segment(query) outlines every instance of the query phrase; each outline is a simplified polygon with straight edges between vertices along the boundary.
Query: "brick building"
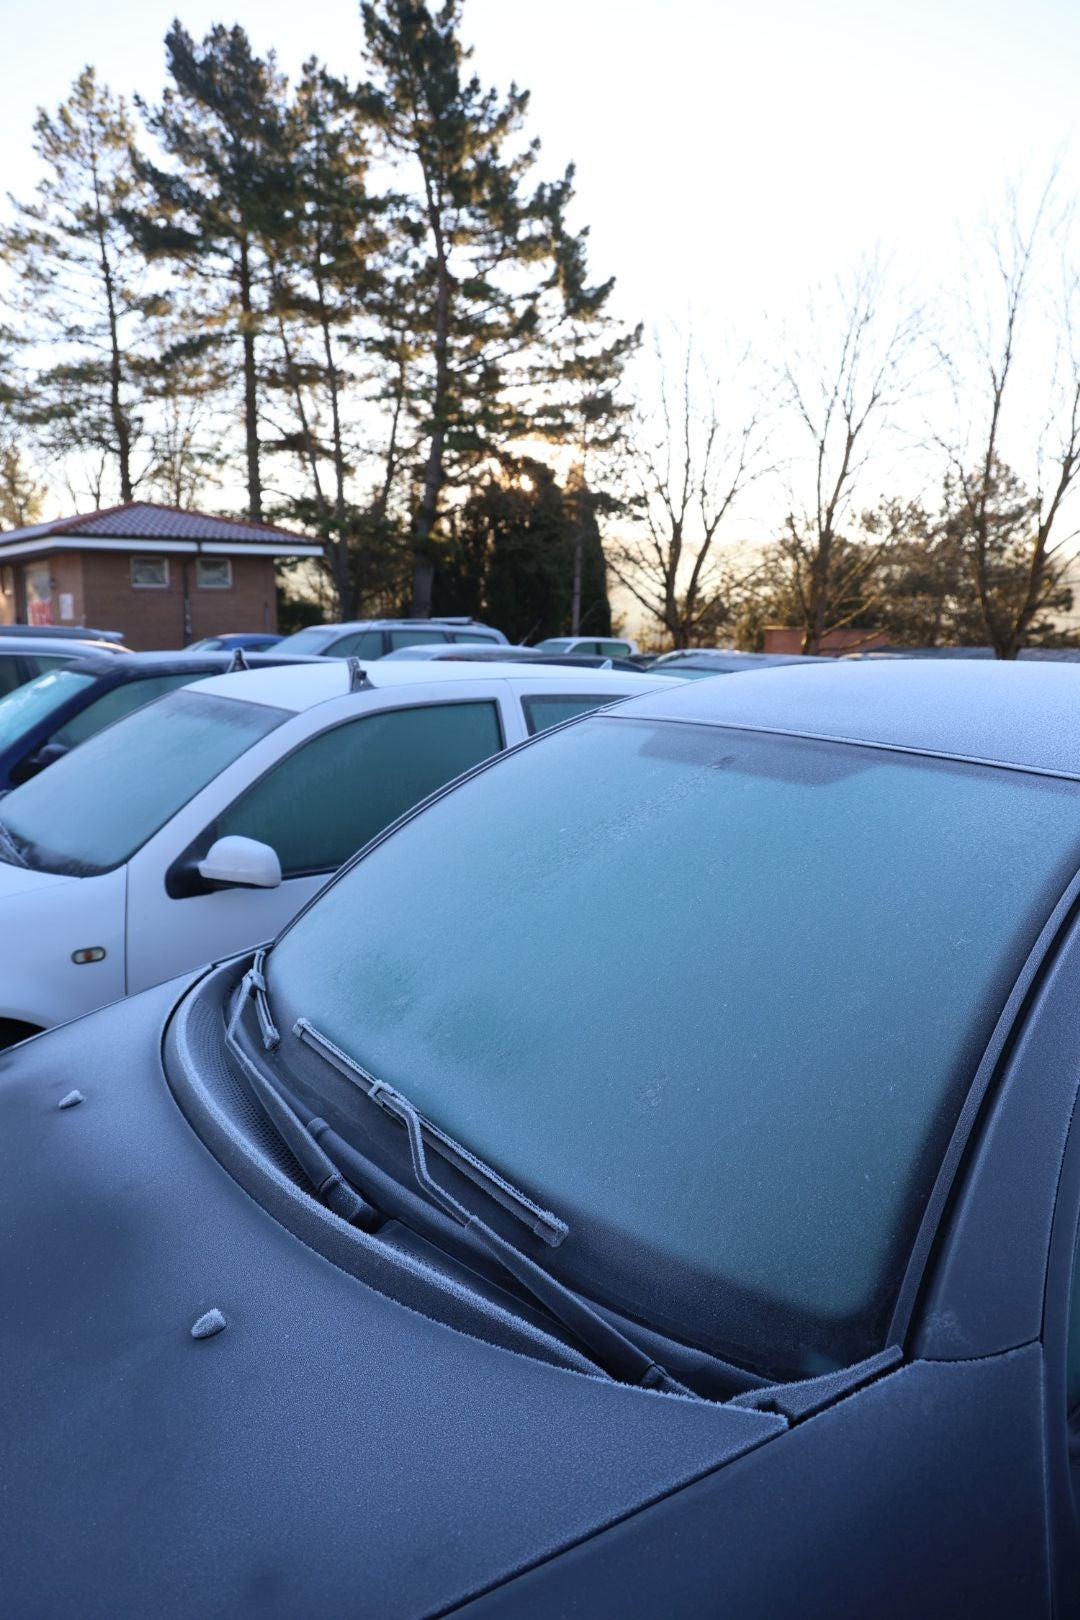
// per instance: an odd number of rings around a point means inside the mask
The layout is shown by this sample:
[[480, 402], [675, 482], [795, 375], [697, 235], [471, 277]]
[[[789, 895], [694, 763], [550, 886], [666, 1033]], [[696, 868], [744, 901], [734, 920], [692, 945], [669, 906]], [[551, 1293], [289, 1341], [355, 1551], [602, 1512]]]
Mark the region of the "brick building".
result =
[[274, 630], [276, 626], [275, 561], [281, 557], [320, 557], [321, 545], [273, 526], [191, 512], [148, 502], [137, 502], [0, 533], [0, 626], [18, 623], [70, 625], [121, 631], [127, 644], [136, 649], [177, 648], [201, 637], [228, 632]]

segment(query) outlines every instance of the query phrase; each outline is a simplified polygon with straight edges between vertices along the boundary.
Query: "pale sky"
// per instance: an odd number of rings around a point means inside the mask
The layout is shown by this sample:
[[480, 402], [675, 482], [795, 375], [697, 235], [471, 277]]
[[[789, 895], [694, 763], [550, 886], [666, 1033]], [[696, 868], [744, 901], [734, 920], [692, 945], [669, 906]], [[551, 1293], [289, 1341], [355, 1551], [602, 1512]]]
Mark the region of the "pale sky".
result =
[[[833, 274], [879, 243], [928, 279], [947, 276], [957, 253], [952, 222], [996, 201], [1008, 176], [1044, 173], [1056, 155], [1070, 160], [1080, 104], [1080, 2], [1074, 0], [679, 0], [466, 0], [466, 29], [482, 76], [503, 85], [513, 78], [533, 91], [533, 121], [553, 170], [572, 157], [578, 165], [579, 219], [591, 223], [595, 271], [617, 274], [624, 313], [651, 324], [670, 319], [754, 324], [762, 310], [777, 319], [799, 304], [808, 284]], [[30, 127], [37, 104], [55, 105], [87, 61], [117, 91], [155, 97], [163, 81], [163, 34], [175, 13], [196, 36], [214, 21], [241, 21], [259, 51], [274, 46], [290, 72], [312, 51], [341, 71], [358, 72], [361, 31], [355, 0], [1, 0], [0, 129], [4, 190], [26, 192], [32, 182]]]
[[[965, 258], [956, 223], [971, 231], [1017, 177], [1039, 186], [1056, 160], [1068, 191], [1080, 160], [1076, 137], [1080, 103], [1080, 0], [676, 0], [465, 0], [465, 31], [483, 79], [504, 86], [513, 78], [533, 92], [530, 132], [540, 135], [550, 173], [574, 159], [578, 172], [578, 223], [590, 223], [594, 275], [617, 275], [619, 312], [650, 327], [692, 321], [700, 346], [718, 350], [730, 332], [770, 345], [805, 306], [807, 292], [878, 248], [927, 298], [956, 278]], [[274, 47], [288, 73], [312, 52], [353, 77], [361, 71], [359, 6], [350, 0], [1, 0], [0, 131], [4, 189], [27, 195], [32, 188], [31, 125], [37, 104], [56, 105], [87, 61], [115, 91], [157, 98], [164, 79], [163, 35], [175, 13], [197, 37], [214, 21], [243, 23], [260, 53]]]

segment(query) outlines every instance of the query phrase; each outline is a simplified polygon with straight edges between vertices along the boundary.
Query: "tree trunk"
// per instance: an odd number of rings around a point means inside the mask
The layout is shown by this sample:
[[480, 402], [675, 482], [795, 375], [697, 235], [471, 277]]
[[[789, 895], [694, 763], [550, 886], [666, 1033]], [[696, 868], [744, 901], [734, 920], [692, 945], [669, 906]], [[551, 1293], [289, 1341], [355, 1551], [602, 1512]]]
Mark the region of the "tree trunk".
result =
[[130, 429], [122, 399], [122, 369], [113, 275], [108, 253], [96, 161], [93, 162], [92, 172], [95, 200], [96, 232], [106, 300], [110, 350], [110, 389], [109, 398], [110, 414], [116, 439], [122, 503], [129, 503], [134, 499], [131, 472], [131, 440]]
[[430, 618], [434, 573], [431, 545], [445, 476], [444, 463], [447, 412], [449, 401], [449, 372], [448, 353], [450, 306], [450, 278], [445, 246], [442, 217], [429, 185], [428, 190], [429, 218], [434, 240], [437, 277], [434, 354], [436, 375], [432, 413], [433, 427], [424, 474], [422, 496], [413, 517], [410, 540], [413, 554], [413, 581], [412, 614], [418, 618]]
[[256, 360], [252, 297], [252, 281], [247, 238], [241, 238], [238, 273], [241, 308], [241, 326], [243, 353], [245, 435], [248, 491], [248, 511], [250, 519], [255, 522], [262, 522], [262, 513]]

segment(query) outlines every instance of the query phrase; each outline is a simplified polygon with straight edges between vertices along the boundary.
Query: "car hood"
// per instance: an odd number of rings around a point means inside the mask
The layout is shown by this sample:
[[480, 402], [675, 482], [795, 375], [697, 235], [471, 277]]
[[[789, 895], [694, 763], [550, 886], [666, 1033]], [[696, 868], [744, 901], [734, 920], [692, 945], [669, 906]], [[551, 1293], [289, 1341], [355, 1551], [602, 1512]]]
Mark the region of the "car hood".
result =
[[34, 870], [0, 859], [0, 902], [14, 896], [38, 891], [59, 884], [69, 884], [79, 881], [78, 877], [68, 874]]
[[[4, 1448], [0, 1483], [5, 1605], [25, 1617], [77, 1612], [83, 1620], [121, 1614], [271, 1616], [371, 1615], [381, 1620], [443, 1612], [770, 1440], [785, 1427], [777, 1415], [633, 1389], [567, 1369], [462, 1331], [360, 1280], [265, 1209], [206, 1147], [176, 1103], [162, 1067], [163, 1034], [181, 989], [174, 982], [0, 1055], [0, 1291], [6, 1314], [0, 1350]], [[212, 1337], [192, 1337], [193, 1325], [216, 1310], [226, 1326]], [[220, 1032], [220, 999], [200, 1016]], [[201, 985], [182, 1006], [207, 1000]]]

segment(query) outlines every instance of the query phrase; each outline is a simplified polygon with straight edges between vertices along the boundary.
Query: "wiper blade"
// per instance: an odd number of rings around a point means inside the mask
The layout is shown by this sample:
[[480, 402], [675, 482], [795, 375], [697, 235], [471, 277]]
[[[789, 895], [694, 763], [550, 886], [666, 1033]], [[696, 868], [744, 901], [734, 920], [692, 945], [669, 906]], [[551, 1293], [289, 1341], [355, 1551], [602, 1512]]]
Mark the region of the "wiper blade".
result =
[[[569, 1228], [566, 1222], [550, 1211], [544, 1209], [473, 1153], [421, 1114], [412, 1104], [407, 1104], [417, 1118], [424, 1140], [466, 1178], [478, 1185], [504, 1209], [518, 1219], [551, 1247], [558, 1247], [568, 1235]], [[404, 1122], [402, 1106], [406, 1101], [394, 1088], [375, 1078], [311, 1025], [304, 1017], [294, 1024], [294, 1033], [306, 1044], [312, 1047], [379, 1106]]]
[[319, 1137], [330, 1127], [318, 1116], [304, 1118], [285, 1098], [269, 1078], [247, 1057], [236, 1033], [249, 994], [254, 996], [264, 1047], [275, 1047], [279, 1038], [269, 1011], [262, 968], [265, 951], [258, 951], [251, 970], [244, 976], [226, 1030], [226, 1046], [243, 1070], [257, 1103], [296, 1161], [317, 1196], [344, 1220], [368, 1230], [380, 1222], [381, 1215], [352, 1185], [319, 1143]]
[[[664, 1392], [692, 1396], [692, 1392], [578, 1295], [467, 1208], [433, 1176], [427, 1161], [426, 1144], [437, 1130], [400, 1091], [378, 1080], [332, 1043], [307, 1020], [301, 1017], [294, 1025], [294, 1034], [338, 1071], [357, 1084], [362, 1093], [397, 1118], [407, 1129], [413, 1175], [422, 1192], [473, 1236], [488, 1253], [589, 1350], [600, 1366], [620, 1380]], [[439, 1131], [440, 1152], [453, 1140]], [[452, 1143], [457, 1152], [465, 1153], [460, 1144]], [[481, 1163], [469, 1154], [472, 1163]]]
[[29, 868], [29, 863], [25, 856], [20, 849], [13, 835], [4, 823], [0, 822], [0, 845], [11, 857], [14, 863], [25, 868]]

